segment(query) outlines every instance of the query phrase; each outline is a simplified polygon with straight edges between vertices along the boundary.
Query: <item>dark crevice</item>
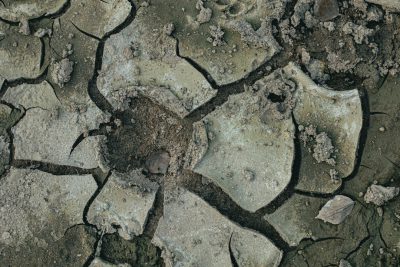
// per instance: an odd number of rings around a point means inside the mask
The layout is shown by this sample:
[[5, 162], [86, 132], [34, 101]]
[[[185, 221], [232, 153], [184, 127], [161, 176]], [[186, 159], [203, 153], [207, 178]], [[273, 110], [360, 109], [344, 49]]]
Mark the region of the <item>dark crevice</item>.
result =
[[149, 211], [148, 216], [145, 227], [144, 228], [142, 236], [145, 236], [151, 238], [153, 237], [160, 219], [163, 214], [164, 202], [164, 189], [162, 184], [156, 194], [153, 206], [153, 208]]
[[312, 192], [304, 191], [297, 189], [295, 189], [295, 193], [301, 195], [309, 197], [320, 198], [326, 199], [331, 198], [337, 194], [336, 192], [340, 191], [339, 189], [334, 192], [330, 193], [324, 193]]
[[88, 87], [88, 92], [89, 96], [99, 109], [103, 111], [112, 114], [114, 113], [114, 109], [110, 103], [108, 101], [100, 92], [97, 86], [97, 80], [99, 73], [102, 67], [102, 60], [104, 49], [105, 42], [100, 42], [98, 45], [96, 52], [95, 66], [92, 78], [89, 80]]
[[359, 171], [360, 165], [361, 167], [362, 158], [368, 135], [368, 130], [370, 126], [370, 114], [369, 99], [367, 91], [364, 89], [359, 90], [359, 92], [360, 97], [361, 101], [361, 106], [363, 114], [363, 120], [362, 126], [359, 137], [358, 148], [356, 158], [355, 166], [351, 174], [343, 179], [343, 182], [340, 188], [337, 192], [338, 193], [339, 193], [343, 191], [346, 183], [356, 177]]
[[41, 46], [41, 50], [40, 65], [39, 64], [41, 70], [44, 65], [46, 56], [46, 46], [44, 42], [43, 38], [38, 39], [40, 40]]
[[389, 116], [391, 115], [384, 112], [370, 112], [371, 117], [373, 115], [385, 115]]
[[231, 244], [232, 242], [233, 232], [230, 237], [228, 247], [229, 247], [229, 251], [231, 262], [233, 267], [239, 267], [239, 264], [237, 262], [232, 249], [232, 244]]
[[46, 67], [40, 75], [41, 76], [39, 76], [35, 78], [21, 78], [13, 80], [8, 80], [4, 81], [2, 88], [1, 86], [0, 94], [0, 98], [2, 98], [7, 90], [12, 87], [15, 87], [24, 84], [39, 84], [44, 81], [47, 75], [48, 71], [48, 67]]
[[28, 160], [19, 160], [13, 159], [10, 165], [13, 167], [17, 168], [26, 169], [38, 170], [54, 175], [84, 175], [91, 174], [97, 169], [84, 169], [77, 167], [70, 166], [64, 165], [60, 165], [38, 161]]
[[371, 232], [369, 228], [369, 225], [373, 219], [375, 215], [375, 210], [372, 215], [368, 220], [365, 226], [368, 234], [367, 235], [367, 236], [362, 239], [358, 244], [356, 248], [355, 248], [347, 254], [344, 258], [346, 260], [348, 260], [351, 256], [352, 255], [358, 251], [368, 240], [372, 238]]
[[83, 221], [85, 225], [95, 228], [97, 231], [98, 232], [101, 230], [97, 228], [97, 226], [90, 223], [89, 222], [87, 218], [87, 217], [90, 207], [96, 198], [100, 193], [102, 189], [106, 184], [108, 180], [111, 175], [111, 171], [105, 178], [103, 183], [98, 185], [97, 189], [96, 190], [90, 198], [86, 204], [84, 208], [82, 216], [83, 216]]
[[111, 35], [116, 34], [120, 32], [129, 25], [131, 24], [135, 17], [136, 13], [136, 9], [134, 5], [133, 0], [128, 0], [131, 4], [132, 8], [130, 13], [123, 23], [110, 32], [105, 35], [100, 41], [96, 50], [95, 65], [92, 78], [88, 81], [88, 92], [89, 96], [96, 106], [104, 112], [107, 112], [113, 115], [115, 112], [113, 107], [108, 101], [100, 92], [97, 86], [97, 79], [100, 72], [102, 68], [102, 63], [105, 43]]
[[85, 31], [81, 29], [71, 21], [70, 22], [78, 31], [87, 36], [96, 40], [100, 42], [101, 40], [102, 39]]
[[70, 155], [71, 155], [77, 146], [86, 138], [90, 136], [93, 136], [106, 135], [107, 133], [106, 127], [109, 126], [113, 125], [112, 124], [111, 122], [106, 122], [108, 123], [102, 123], [100, 124], [98, 129], [94, 129], [90, 130], [86, 133], [81, 133], [75, 141], [72, 146], [70, 151]]
[[102, 39], [102, 41], [106, 41], [111, 35], [117, 34], [120, 32], [132, 23], [136, 15], [136, 12], [137, 10], [134, 4], [134, 0], [127, 0], [130, 2], [132, 9], [131, 7], [131, 11], [125, 20], [119, 25], [111, 31], [105, 34], [105, 35]]
[[95, 259], [97, 250], [97, 248], [102, 239], [102, 235], [101, 235], [97, 233], [97, 238], [95, 244], [94, 242], [94, 247], [92, 252], [91, 255], [90, 254], [88, 258], [83, 265], [83, 267], [89, 267], [94, 259]]
[[265, 212], [259, 210], [253, 213], [243, 209], [237, 204], [224, 192], [217, 186], [211, 183], [206, 185], [202, 185], [202, 179], [200, 175], [192, 174], [190, 183], [187, 183], [183, 186], [188, 190], [199, 196], [210, 205], [216, 209], [223, 215], [233, 222], [241, 226], [258, 232], [270, 239], [281, 249], [285, 251], [289, 250], [289, 246], [274, 228], [274, 227], [267, 222], [263, 217]]
[[[261, 212], [264, 214], [266, 213], [270, 214], [277, 210], [281, 206], [295, 193], [295, 187], [297, 186], [299, 179], [301, 164], [302, 160], [301, 155], [301, 144], [299, 138], [293, 139], [294, 145], [294, 156], [292, 166], [292, 171], [291, 178], [289, 183], [283, 191], [271, 202], [265, 207], [259, 210]], [[298, 125], [292, 113], [292, 120], [294, 125], [295, 131], [295, 136], [299, 135]]]

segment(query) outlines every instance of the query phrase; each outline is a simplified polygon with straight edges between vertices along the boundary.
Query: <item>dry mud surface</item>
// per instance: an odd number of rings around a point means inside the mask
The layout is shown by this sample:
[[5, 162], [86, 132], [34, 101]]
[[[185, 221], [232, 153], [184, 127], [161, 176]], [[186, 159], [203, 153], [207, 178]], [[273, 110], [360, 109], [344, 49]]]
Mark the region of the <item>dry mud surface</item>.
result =
[[0, 0], [0, 266], [88, 266], [95, 267], [118, 266], [202, 266], [365, 267], [400, 267], [400, 5], [398, 0], [58, 0]]

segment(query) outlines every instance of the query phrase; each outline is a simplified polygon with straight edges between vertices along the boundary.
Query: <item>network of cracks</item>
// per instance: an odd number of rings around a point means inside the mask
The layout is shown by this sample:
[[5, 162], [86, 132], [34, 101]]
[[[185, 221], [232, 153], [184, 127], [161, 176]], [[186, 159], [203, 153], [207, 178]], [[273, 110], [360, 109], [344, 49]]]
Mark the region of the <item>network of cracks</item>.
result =
[[398, 266], [400, 258], [399, 154], [400, 92], [397, 87], [400, 59], [398, 34], [400, 5], [395, 1], [373, 0], [290, 0], [280, 1], [232, 0], [164, 1], [92, 0], [23, 1], [1, 0], [0, 8], [0, 266], [361, 266]]

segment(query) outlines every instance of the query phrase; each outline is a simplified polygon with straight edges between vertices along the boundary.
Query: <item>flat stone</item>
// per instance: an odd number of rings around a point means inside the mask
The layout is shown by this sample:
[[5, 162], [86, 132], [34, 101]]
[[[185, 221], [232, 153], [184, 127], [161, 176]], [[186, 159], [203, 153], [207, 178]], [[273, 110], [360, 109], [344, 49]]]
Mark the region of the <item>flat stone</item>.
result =
[[[63, 106], [58, 100], [50, 84], [45, 81], [43, 83], [30, 85], [26, 84], [8, 89], [2, 100], [17, 106], [21, 106], [27, 109], [24, 117], [11, 129], [14, 135], [15, 159], [24, 160], [42, 161], [55, 164], [82, 167], [104, 166], [102, 158], [95, 155], [99, 155], [101, 146], [96, 142], [85, 141], [80, 148], [78, 144], [77, 152], [71, 155], [72, 148], [79, 136], [86, 133], [90, 130], [99, 128], [100, 123], [108, 122], [109, 116], [104, 114], [91, 101], [85, 105], [77, 105], [71, 102], [69, 106]], [[92, 163], [95, 159], [99, 160], [97, 164]], [[86, 142], [88, 142], [92, 145], [89, 149]], [[93, 151], [98, 151], [93, 155]], [[85, 151], [81, 150], [85, 147]], [[81, 162], [85, 160], [89, 162]]]
[[[303, 191], [325, 193], [332, 193], [341, 186], [341, 179], [349, 176], [354, 170], [356, 162], [360, 134], [363, 123], [363, 115], [360, 96], [357, 90], [339, 91], [333, 91], [317, 85], [294, 64], [291, 63], [283, 69], [285, 74], [297, 84], [297, 88], [294, 94], [296, 101], [296, 105], [293, 112], [297, 124], [306, 126], [311, 125], [316, 126], [318, 132], [325, 132], [331, 138], [335, 151], [335, 167], [323, 162], [317, 164], [312, 154], [302, 144], [302, 164], [301, 164], [299, 181], [296, 188]], [[335, 169], [338, 173], [339, 180], [334, 182], [329, 175], [331, 169]]]
[[141, 170], [135, 170], [127, 174], [117, 173], [113, 173], [109, 178], [105, 185], [90, 207], [87, 218], [89, 222], [96, 225], [107, 233], [111, 233], [118, 232], [121, 237], [128, 240], [138, 235], [142, 234], [146, 223], [149, 211], [152, 209], [158, 188], [158, 184], [150, 181], [141, 173]]
[[152, 5], [147, 8], [138, 10], [134, 21], [119, 33], [111, 36], [105, 44], [101, 71], [98, 78], [97, 84], [100, 91], [112, 105], [116, 109], [125, 110], [128, 106], [130, 97], [141, 94], [161, 104], [181, 117], [183, 117], [212, 98], [216, 93], [206, 79], [192, 66], [185, 60], [176, 55], [177, 41], [163, 32], [163, 24], [158, 27], [153, 27], [154, 18], [147, 13], [149, 9], [156, 8]]
[[20, 78], [31, 79], [39, 77], [42, 72], [41, 66], [42, 46], [40, 39], [32, 36], [26, 36], [19, 33], [17, 27], [10, 27], [4, 31], [4, 37], [0, 43], [0, 84], [1, 86], [5, 79], [10, 81], [20, 79]]
[[[281, 48], [272, 35], [272, 26], [271, 22], [275, 19], [280, 20], [286, 5], [284, 1], [273, 2], [248, 0], [242, 1], [201, 1], [204, 9], [212, 14], [207, 21], [198, 20], [202, 10], [195, 1], [177, 1], [173, 3], [160, 0], [154, 0], [146, 10], [149, 16], [153, 16], [152, 25], [174, 23], [175, 27], [174, 35], [179, 41], [179, 51], [180, 55], [191, 60], [208, 73], [219, 86], [235, 82], [247, 76], [277, 53]], [[210, 27], [218, 27], [222, 30], [223, 37], [216, 42], [212, 36]]]
[[87, 0], [74, 0], [70, 10], [68, 10], [75, 26], [83, 31], [96, 37], [101, 39], [107, 34], [111, 32], [125, 21], [131, 12], [132, 6], [128, 0], [111, 0], [107, 1]]
[[19, 1], [11, 0], [2, 0], [2, 6], [0, 9], [0, 17], [6, 20], [15, 22], [19, 22], [23, 20], [27, 20], [36, 18], [44, 16], [48, 16], [56, 13], [59, 11], [67, 4], [68, 0], [43, 0], [39, 1], [33, 0], [17, 0]]
[[0, 238], [0, 247], [4, 248], [13, 247], [14, 249], [24, 245], [26, 242], [30, 242], [36, 238], [41, 246], [46, 246], [62, 238], [68, 228], [74, 225], [83, 223], [82, 218], [83, 211], [86, 204], [97, 188], [95, 181], [91, 175], [85, 175], [81, 176], [73, 175], [54, 175], [36, 170], [11, 168], [7, 175], [0, 180], [0, 201], [1, 205], [0, 212], [0, 229], [2, 238]]
[[243, 228], [231, 222], [199, 197], [192, 193], [182, 188], [169, 189], [165, 192], [164, 209], [164, 214], [159, 223], [154, 236], [152, 242], [163, 250], [162, 255], [166, 266], [233, 266], [232, 259], [233, 257], [239, 266], [278, 266], [282, 257], [282, 252], [269, 240], [263, 236], [251, 230]]
[[25, 109], [29, 109], [37, 107], [47, 110], [57, 109], [57, 107], [61, 105], [51, 86], [46, 80], [38, 84], [28, 84], [26, 83], [9, 88], [5, 93], [2, 98], [5, 102], [12, 104], [14, 106], [21, 106]]
[[[369, 235], [367, 223], [373, 215], [373, 211], [366, 208], [356, 203], [351, 213], [341, 224], [337, 225], [326, 223], [316, 218], [321, 208], [327, 201], [326, 199], [306, 196], [298, 194], [295, 194], [290, 198], [273, 213], [265, 215], [265, 219], [270, 223], [287, 243], [291, 246], [298, 246], [302, 240], [307, 239], [319, 240], [324, 238], [337, 237], [341, 245], [340, 253], [332, 249], [332, 253], [337, 253], [333, 256], [338, 257], [342, 254], [346, 255], [346, 252], [356, 248], [362, 239]], [[354, 227], [359, 230], [354, 231]], [[337, 261], [341, 260], [338, 258]]]
[[400, 12], [400, 2], [396, 0], [365, 0], [366, 2], [379, 5], [386, 9], [390, 11], [399, 12]]
[[247, 92], [231, 96], [228, 101], [207, 116], [201, 121], [194, 124], [194, 132], [187, 156], [187, 167], [197, 173], [207, 177], [223, 189], [238, 205], [247, 210], [253, 212], [265, 206], [277, 197], [289, 183], [292, 175], [292, 166], [294, 155], [294, 126], [291, 118], [281, 120], [270, 118], [264, 121], [262, 116], [264, 108], [260, 101], [263, 92]]
[[339, 15], [339, 7], [337, 1], [338, 0], [316, 0], [314, 6], [314, 13], [316, 17], [322, 21], [328, 21], [333, 19]]

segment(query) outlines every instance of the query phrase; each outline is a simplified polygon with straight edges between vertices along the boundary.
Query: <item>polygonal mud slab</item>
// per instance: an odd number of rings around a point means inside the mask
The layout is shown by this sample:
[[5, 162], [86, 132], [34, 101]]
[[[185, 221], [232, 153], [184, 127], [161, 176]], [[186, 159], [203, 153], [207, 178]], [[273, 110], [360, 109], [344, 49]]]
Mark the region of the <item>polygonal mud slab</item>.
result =
[[[53, 27], [53, 34], [50, 39], [48, 52], [51, 61], [45, 63], [49, 64], [49, 69], [47, 79], [52, 85], [58, 97], [63, 104], [72, 101], [79, 103], [89, 101], [88, 89], [88, 81], [92, 78], [95, 67], [95, 59], [97, 47], [99, 43], [97, 39], [88, 36], [78, 30], [74, 25], [74, 21], [81, 17], [89, 16], [91, 12], [87, 5], [80, 6], [77, 1], [72, 1], [71, 6], [64, 15], [54, 20]], [[74, 63], [72, 73], [68, 82], [64, 84], [62, 88], [57, 84], [58, 81], [54, 79], [57, 64], [64, 58], [67, 58]], [[76, 17], [74, 11], [79, 10], [79, 17]]]
[[33, 0], [2, 0], [0, 6], [0, 16], [1, 18], [9, 21], [18, 22], [22, 21], [50, 15], [57, 13], [59, 11], [67, 4], [68, 0], [39, 0], [41, 1]]
[[315, 218], [318, 214], [320, 209], [329, 199], [317, 198], [295, 194], [275, 211], [271, 214], [267, 214], [264, 218], [277, 230], [285, 241], [291, 246], [298, 246], [303, 239], [321, 240], [325, 238], [337, 238], [341, 243], [340, 248], [332, 249], [336, 255], [338, 261], [349, 252], [356, 248], [362, 239], [369, 235], [367, 225], [373, 214], [373, 211], [366, 209], [361, 204], [356, 204], [351, 213], [341, 224], [335, 225], [327, 223]]
[[[397, 177], [398, 169], [400, 162], [400, 142], [399, 129], [400, 125], [399, 116], [400, 91], [398, 90], [399, 78], [388, 76], [384, 84], [380, 87], [378, 91], [373, 92], [369, 92], [369, 100], [370, 112], [368, 132], [365, 143], [365, 147], [361, 158], [360, 167], [355, 177], [347, 182], [344, 191], [347, 194], [352, 194], [358, 198], [359, 192], [365, 193], [367, 188], [376, 181], [380, 184], [387, 185], [390, 183], [390, 179]], [[360, 201], [364, 201], [361, 194]]]
[[103, 260], [99, 257], [96, 257], [91, 263], [89, 266], [90, 267], [129, 267], [132, 265], [126, 264], [113, 264]]
[[42, 72], [41, 67], [42, 49], [42, 45], [39, 39], [33, 36], [26, 36], [18, 33], [18, 27], [12, 27], [0, 21], [0, 87], [5, 80], [14, 80], [22, 78], [30, 79], [37, 78]]
[[318, 132], [326, 132], [331, 140], [335, 149], [334, 153], [336, 164], [332, 166], [326, 163], [317, 163], [312, 154], [302, 144], [302, 160], [299, 181], [296, 188], [303, 191], [326, 193], [331, 193], [341, 186], [341, 180], [333, 182], [330, 176], [330, 170], [334, 169], [338, 171], [338, 178], [343, 178], [348, 176], [353, 172], [356, 162], [357, 153], [360, 134], [363, 123], [363, 116], [360, 96], [357, 90], [339, 91], [333, 91], [317, 85], [294, 64], [291, 63], [283, 69], [288, 78], [296, 82], [297, 88], [294, 94], [296, 101], [296, 105], [293, 112], [297, 124], [305, 126], [311, 125], [316, 126]]
[[176, 41], [164, 33], [162, 24], [153, 26], [155, 19], [146, 10], [155, 8], [152, 6], [145, 9], [139, 9], [134, 21], [121, 32], [110, 37], [105, 44], [102, 69], [99, 75], [97, 84], [100, 91], [112, 105], [116, 109], [126, 109], [129, 102], [129, 97], [142, 94], [163, 105], [168, 109], [183, 117], [213, 97], [216, 93], [206, 79], [193, 67], [185, 60], [176, 55]]
[[253, 212], [265, 206], [278, 196], [286, 187], [290, 181], [292, 172], [292, 165], [294, 157], [294, 126], [291, 118], [284, 120], [279, 120], [271, 118], [264, 122], [261, 117], [263, 108], [261, 104], [260, 97], [257, 93], [247, 92], [231, 96], [227, 102], [208, 115], [201, 121], [194, 124], [194, 132], [187, 156], [187, 166], [195, 172], [205, 176], [210, 179], [223, 189], [231, 198], [243, 208]]
[[147, 14], [155, 18], [150, 24], [154, 27], [171, 23], [175, 26], [174, 36], [179, 40], [179, 49], [180, 55], [191, 60], [208, 73], [215, 80], [218, 85], [233, 83], [245, 77], [268, 60], [281, 49], [279, 45], [272, 35], [272, 27], [271, 22], [275, 19], [279, 20], [283, 13], [286, 5], [284, 1], [231, 0], [225, 1], [177, 1], [171, 2], [160, 0], [154, 0], [146, 10]]
[[71, 7], [68, 11], [68, 15], [62, 17], [64, 19], [67, 17], [72, 19], [71, 22], [78, 28], [83, 31], [100, 39], [104, 37], [107, 34], [111, 32], [125, 21], [129, 15], [132, 7], [128, 0], [110, 0], [106, 1], [90, 0], [73, 0]]
[[265, 215], [265, 219], [277, 230], [285, 241], [291, 246], [297, 246], [304, 239], [314, 237], [311, 229], [314, 224], [318, 223], [318, 220], [314, 218], [317, 216], [319, 208], [323, 205], [324, 199], [308, 197], [296, 194], [295, 194], [274, 212], [275, 213]]
[[82, 216], [85, 205], [97, 188], [95, 181], [91, 175], [79, 176], [68, 175], [62, 176], [58, 176], [36, 170], [11, 168], [9, 173], [0, 180], [0, 227], [1, 231], [0, 240], [0, 247], [6, 248], [11, 247], [15, 249], [30, 242], [36, 242], [38, 246], [42, 246], [46, 247], [64, 236], [66, 230], [70, 227], [77, 224], [83, 223]]
[[105, 168], [102, 153], [104, 138], [92, 138], [81, 143], [73, 150], [75, 143], [80, 135], [88, 133], [89, 130], [98, 128], [101, 123], [108, 121], [109, 116], [104, 115], [91, 101], [85, 105], [78, 106], [73, 104], [69, 106], [62, 106], [49, 83], [45, 81], [39, 84], [25, 84], [8, 89], [2, 99], [7, 102], [17, 106], [22, 106], [26, 111], [25, 116], [21, 119], [17, 125], [12, 128], [15, 150], [14, 159], [21, 160], [30, 160], [47, 162], [62, 165], [67, 165], [85, 168], [94, 168], [98, 166]]
[[216, 210], [208, 205], [204, 200], [181, 187], [165, 191], [164, 210], [164, 214], [160, 221], [152, 242], [163, 249], [163, 256], [166, 266], [231, 266], [235, 260], [238, 266], [278, 266], [282, 257], [282, 253], [273, 243], [263, 236], [255, 232], [236, 225], [223, 216]]
[[121, 237], [128, 240], [138, 235], [142, 234], [147, 220], [148, 213], [152, 208], [158, 188], [158, 184], [150, 181], [142, 174], [140, 170], [133, 170], [130, 174], [113, 173], [103, 188], [90, 207], [87, 217], [89, 222], [96, 225], [101, 229], [107, 233], [113, 233], [117, 231]]

